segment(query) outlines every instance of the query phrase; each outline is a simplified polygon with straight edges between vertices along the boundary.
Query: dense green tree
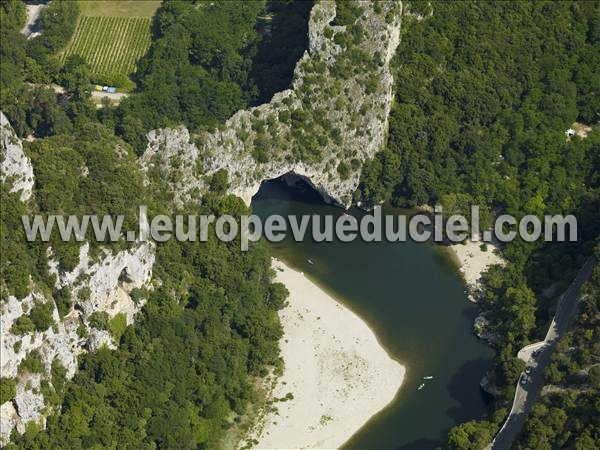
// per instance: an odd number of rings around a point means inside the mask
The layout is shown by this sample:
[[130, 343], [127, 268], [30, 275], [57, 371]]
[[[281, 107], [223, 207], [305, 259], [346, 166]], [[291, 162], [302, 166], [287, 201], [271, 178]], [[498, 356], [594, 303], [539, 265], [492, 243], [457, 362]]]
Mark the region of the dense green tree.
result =
[[117, 130], [141, 152], [145, 143], [139, 138], [140, 123], [143, 131], [167, 125], [184, 123], [192, 129], [214, 126], [218, 122], [226, 119], [237, 110], [247, 106], [257, 92], [250, 75], [252, 62], [259, 36], [255, 29], [258, 17], [264, 10], [265, 1], [237, 2], [197, 2], [165, 1], [156, 13], [155, 39], [146, 57], [139, 62], [136, 77], [140, 93], [123, 101], [119, 109]]
[[43, 32], [27, 42], [28, 52], [35, 60], [46, 68], [52, 67], [56, 63], [48, 60], [53, 57], [53, 54], [67, 44], [71, 36], [74, 31], [79, 13], [79, 3], [68, 0], [57, 0], [50, 3], [48, 7], [43, 9], [39, 17], [40, 26]]
[[16, 394], [16, 380], [13, 378], [8, 378], [2, 377], [0, 380], [0, 404], [3, 404], [8, 401], [13, 399]]
[[221, 194], [225, 193], [229, 185], [228, 177], [228, 173], [226, 169], [220, 169], [214, 173], [211, 177], [209, 185], [210, 190], [217, 193]]
[[54, 306], [53, 302], [46, 302], [44, 303], [37, 303], [34, 305], [29, 313], [29, 317], [33, 323], [37, 331], [45, 331], [51, 326], [55, 324], [53, 317]]
[[[515, 356], [521, 346], [543, 337], [556, 307], [556, 297], [548, 298], [543, 292], [555, 282], [564, 290], [589, 255], [600, 230], [598, 162], [600, 135], [596, 129], [585, 138], [566, 139], [564, 132], [576, 121], [593, 126], [598, 120], [598, 78], [597, 69], [600, 47], [598, 32], [599, 2], [547, 2], [531, 3], [433, 2], [425, 7], [424, 2], [406, 2], [406, 10], [423, 14], [423, 21], [405, 16], [395, 72], [395, 100], [389, 120], [389, 135], [386, 148], [363, 167], [361, 183], [354, 198], [369, 204], [387, 200], [404, 207], [440, 203], [449, 212], [464, 211], [469, 204], [478, 204], [485, 210], [510, 214], [519, 219], [527, 214], [574, 214], [578, 220], [578, 243], [532, 243], [517, 239], [503, 246], [504, 267], [492, 267], [483, 277], [476, 296], [496, 336], [493, 375], [501, 393], [496, 403], [500, 405], [510, 402], [523, 365]], [[579, 373], [593, 358], [594, 353], [579, 334], [577, 350], [552, 362], [547, 372], [551, 380], [562, 383], [579, 381]], [[472, 436], [465, 431], [473, 424], [450, 432], [467, 447]], [[542, 438], [528, 448], [538, 448]]]
[[465, 450], [480, 450], [486, 447], [491, 441], [493, 437], [493, 430], [488, 422], [482, 422], [470, 421], [453, 428], [449, 434], [448, 439], [448, 449]]

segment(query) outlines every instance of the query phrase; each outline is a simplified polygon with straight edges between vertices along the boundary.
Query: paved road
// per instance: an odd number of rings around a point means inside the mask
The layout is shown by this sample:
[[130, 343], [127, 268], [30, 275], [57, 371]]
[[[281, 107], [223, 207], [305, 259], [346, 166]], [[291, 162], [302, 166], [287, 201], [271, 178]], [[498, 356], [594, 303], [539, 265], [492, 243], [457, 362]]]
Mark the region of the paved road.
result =
[[567, 330], [570, 323], [577, 309], [577, 304], [581, 287], [590, 277], [595, 263], [594, 259], [590, 258], [579, 271], [578, 275], [560, 299], [557, 309], [546, 336], [539, 347], [541, 351], [537, 358], [529, 357], [528, 365], [532, 370], [526, 385], [521, 384], [522, 375], [518, 382], [511, 411], [506, 421], [492, 443], [486, 448], [493, 450], [508, 450], [521, 430], [525, 421], [526, 416], [539, 396], [544, 383], [544, 370], [550, 363], [552, 353], [557, 342]]

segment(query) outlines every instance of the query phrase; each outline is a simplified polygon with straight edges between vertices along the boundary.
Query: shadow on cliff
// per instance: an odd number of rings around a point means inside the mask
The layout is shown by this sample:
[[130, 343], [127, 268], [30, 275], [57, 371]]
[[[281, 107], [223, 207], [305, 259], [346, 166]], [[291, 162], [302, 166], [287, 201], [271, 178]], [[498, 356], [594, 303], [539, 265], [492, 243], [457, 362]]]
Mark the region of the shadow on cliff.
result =
[[300, 177], [292, 174], [287, 174], [282, 177], [264, 181], [261, 186], [258, 192], [253, 198], [253, 200], [282, 200], [292, 202], [300, 202], [310, 204], [321, 205], [325, 203], [323, 196], [306, 181]]
[[263, 37], [259, 44], [252, 68], [252, 76], [258, 88], [258, 94], [255, 105], [269, 102], [274, 94], [290, 87], [296, 64], [308, 48], [308, 24], [313, 1], [291, 1], [273, 0], [269, 2], [264, 16], [258, 25], [259, 31]]

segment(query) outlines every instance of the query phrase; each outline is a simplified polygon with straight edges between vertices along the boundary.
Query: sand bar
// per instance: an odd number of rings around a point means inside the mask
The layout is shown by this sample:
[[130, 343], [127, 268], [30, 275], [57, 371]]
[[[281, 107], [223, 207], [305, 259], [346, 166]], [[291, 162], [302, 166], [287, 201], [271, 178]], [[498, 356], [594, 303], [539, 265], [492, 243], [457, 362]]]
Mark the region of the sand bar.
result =
[[484, 242], [468, 240], [466, 243], [459, 243], [449, 246], [450, 250], [455, 257], [459, 265], [461, 273], [466, 283], [469, 288], [476, 288], [480, 280], [482, 273], [486, 271], [491, 265], [498, 264], [505, 264], [499, 253], [499, 248], [496, 244], [488, 242], [486, 245], [487, 249], [483, 251], [481, 247]]
[[280, 312], [284, 333], [280, 346], [285, 365], [284, 373], [277, 381], [272, 394], [274, 398], [280, 399], [291, 393], [293, 399], [273, 403], [277, 410], [265, 414], [248, 437], [257, 441], [255, 448], [264, 449], [338, 448], [363, 426], [373, 415], [380, 411], [394, 399], [402, 383], [405, 373], [405, 367], [392, 359], [378, 342], [374, 333], [358, 316], [338, 302], [299, 272], [288, 267], [280, 261], [273, 259], [278, 281], [284, 283], [290, 292], [288, 305]]

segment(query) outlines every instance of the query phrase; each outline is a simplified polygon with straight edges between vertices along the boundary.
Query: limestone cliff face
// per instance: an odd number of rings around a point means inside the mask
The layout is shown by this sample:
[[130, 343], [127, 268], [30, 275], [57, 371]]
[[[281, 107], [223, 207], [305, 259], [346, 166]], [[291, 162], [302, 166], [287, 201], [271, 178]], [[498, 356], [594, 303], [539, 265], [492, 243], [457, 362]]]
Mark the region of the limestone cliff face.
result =
[[22, 201], [28, 200], [32, 196], [33, 182], [33, 168], [30, 159], [24, 154], [21, 140], [17, 137], [8, 120], [2, 112], [0, 112], [0, 140], [2, 149], [2, 153], [0, 165], [0, 180], [3, 184], [6, 180], [11, 180], [12, 184], [11, 192], [21, 192], [20, 197]]
[[[348, 206], [359, 181], [361, 165], [383, 146], [392, 96], [393, 81], [389, 64], [400, 40], [401, 2], [361, 2], [362, 11], [355, 23], [345, 26], [333, 25], [337, 9], [333, 1], [316, 2], [311, 13], [309, 27], [309, 49], [297, 64], [291, 89], [275, 94], [270, 103], [238, 112], [216, 131], [192, 137], [186, 128], [153, 130], [148, 135], [149, 145], [139, 164], [148, 174], [157, 172], [168, 181], [175, 198], [180, 201], [198, 198], [206, 189], [207, 179], [220, 168], [228, 171], [231, 191], [249, 203], [263, 181], [291, 173], [303, 176], [332, 201]], [[141, 242], [130, 249], [113, 254], [108, 251], [96, 261], [89, 258], [89, 245], [82, 245], [77, 266], [72, 272], [61, 272], [49, 249], [49, 272], [56, 275], [56, 288], [70, 290], [75, 307], [62, 319], [50, 294], [32, 285], [32, 293], [22, 299], [4, 293], [1, 305], [0, 364], [2, 376], [16, 379], [16, 397], [0, 406], [0, 444], [6, 443], [13, 428], [22, 432], [29, 421], [44, 422], [49, 411], [41, 390], [42, 382], [51, 382], [50, 371], [55, 360], [66, 369], [66, 378], [71, 378], [77, 369], [77, 354], [95, 350], [102, 345], [114, 345], [110, 332], [90, 327], [89, 316], [96, 311], [106, 311], [111, 318], [122, 312], [130, 324], [143, 302], [134, 303], [130, 295], [132, 288], [150, 287], [155, 248], [152, 243]], [[1, 181], [10, 184], [12, 192], [20, 192], [22, 201], [35, 201], [33, 167], [5, 116], [0, 113]], [[29, 313], [36, 304], [51, 302], [55, 325], [45, 330], [16, 335], [11, 330], [18, 318]], [[32, 351], [39, 352], [43, 365], [42, 373], [30, 373], [17, 369]]]
[[[40, 390], [42, 380], [48, 380], [53, 361], [58, 360], [67, 371], [67, 378], [74, 376], [77, 365], [76, 356], [83, 350], [83, 340], [77, 335], [78, 319], [72, 316], [60, 320], [57, 309], [54, 305], [53, 312], [54, 321], [57, 325], [42, 332], [32, 332], [21, 336], [11, 333], [11, 328], [17, 319], [30, 311], [35, 304], [50, 301], [41, 292], [34, 292], [20, 300], [11, 295], [1, 306], [1, 327], [0, 368], [3, 378], [14, 378], [18, 381], [14, 400], [6, 402], [0, 406], [0, 442], [5, 443], [14, 427], [20, 432], [24, 432], [26, 424], [31, 421], [38, 422], [43, 419], [45, 404], [44, 398]], [[18, 373], [18, 365], [33, 351], [37, 351], [42, 359], [44, 369], [43, 373]]]
[[[0, 371], [2, 378], [10, 378], [16, 380], [16, 396], [0, 406], [0, 445], [5, 444], [14, 428], [23, 433], [28, 422], [33, 421], [44, 424], [46, 415], [50, 412], [42, 391], [42, 383], [46, 382], [52, 385], [51, 371], [53, 363], [58, 362], [65, 369], [67, 378], [72, 378], [77, 368], [77, 356], [83, 351], [94, 351], [103, 345], [114, 346], [113, 336], [107, 331], [94, 328], [89, 323], [90, 314], [103, 310], [111, 318], [121, 313], [125, 315], [128, 324], [132, 323], [135, 314], [143, 304], [143, 300], [134, 302], [129, 293], [135, 288], [150, 287], [155, 247], [152, 242], [139, 242], [130, 249], [112, 253], [106, 250], [102, 256], [93, 260], [89, 257], [89, 244], [85, 243], [81, 246], [78, 266], [71, 272], [61, 271], [57, 262], [52, 259], [52, 249], [48, 248], [49, 264], [48, 271], [56, 276], [55, 289], [68, 289], [75, 305], [68, 314], [61, 318], [52, 296], [32, 283], [32, 292], [24, 298], [20, 299], [3, 291], [0, 306]], [[1, 126], [2, 183], [9, 183], [13, 192], [21, 192], [21, 200], [31, 200], [34, 183], [33, 167], [5, 116], [0, 113]], [[35, 305], [51, 303], [54, 325], [45, 330], [16, 334], [13, 326], [20, 317], [27, 316]], [[43, 365], [42, 373], [30, 373], [26, 370], [19, 370], [19, 366], [33, 351], [38, 353]]]
[[195, 198], [204, 191], [207, 178], [219, 169], [226, 169], [229, 175], [230, 192], [239, 196], [248, 204], [262, 182], [291, 172], [308, 178], [316, 188], [337, 203], [348, 206], [359, 181], [361, 167], [365, 160], [372, 158], [384, 143], [393, 85], [390, 63], [400, 40], [401, 2], [361, 2], [362, 13], [353, 25], [335, 26], [336, 6], [334, 1], [322, 1], [315, 4], [311, 12], [309, 26], [309, 49], [297, 64], [291, 89], [275, 94], [270, 103], [236, 113], [217, 131], [196, 136], [191, 140], [186, 128], [154, 130], [148, 134], [149, 145], [140, 162], [145, 170], [159, 169], [164, 178], [170, 179], [171, 188], [177, 199], [184, 200]]

